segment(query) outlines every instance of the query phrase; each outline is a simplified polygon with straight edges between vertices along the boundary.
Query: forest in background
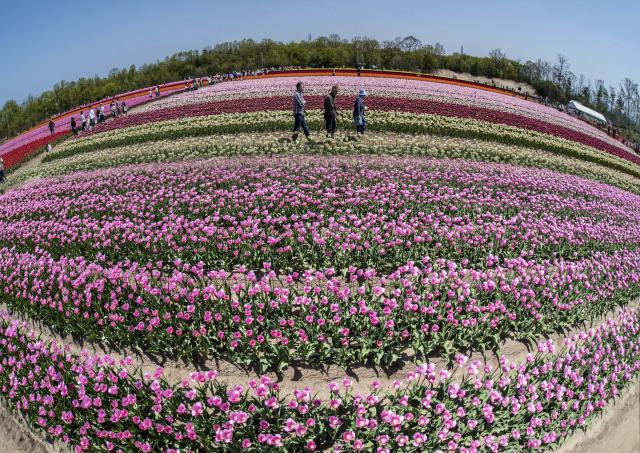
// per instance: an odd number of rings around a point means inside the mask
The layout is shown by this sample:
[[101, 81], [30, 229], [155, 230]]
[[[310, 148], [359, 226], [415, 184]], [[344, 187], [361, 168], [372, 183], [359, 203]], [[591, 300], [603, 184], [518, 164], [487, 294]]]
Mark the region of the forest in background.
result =
[[367, 68], [404, 70], [429, 73], [441, 69], [491, 78], [502, 78], [530, 84], [539, 94], [553, 102], [564, 103], [573, 98], [602, 113], [618, 126], [631, 141], [640, 142], [640, 96], [637, 82], [627, 77], [617, 87], [602, 80], [591, 80], [582, 74], [575, 75], [566, 56], [558, 54], [555, 63], [541, 60], [523, 62], [511, 59], [500, 49], [492, 50], [488, 56], [478, 57], [459, 52], [447, 53], [441, 44], [425, 44], [412, 36], [381, 42], [371, 38], [359, 36], [347, 41], [336, 34], [303, 41], [285, 43], [266, 39], [261, 41], [245, 40], [221, 43], [201, 50], [182, 51], [157, 62], [121, 69], [113, 68], [106, 77], [81, 78], [71, 82], [63, 80], [38, 96], [31, 96], [21, 103], [9, 99], [0, 110], [0, 141], [16, 135], [45, 119], [78, 106], [103, 99], [127, 91], [167, 82], [227, 72], [286, 66], [337, 68], [361, 66]]

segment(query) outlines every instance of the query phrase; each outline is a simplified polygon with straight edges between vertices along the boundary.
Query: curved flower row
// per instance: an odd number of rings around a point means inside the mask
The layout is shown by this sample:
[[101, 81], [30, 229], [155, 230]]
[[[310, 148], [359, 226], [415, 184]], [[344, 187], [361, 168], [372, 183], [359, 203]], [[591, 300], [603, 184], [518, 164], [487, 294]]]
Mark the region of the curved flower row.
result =
[[[593, 162], [636, 176], [640, 176], [638, 166], [625, 159], [568, 140], [510, 126], [488, 123], [472, 119], [453, 118], [434, 115], [418, 115], [396, 112], [385, 112], [373, 111], [368, 114], [371, 122], [370, 129], [377, 131], [409, 133], [490, 140], [506, 144], [536, 148]], [[220, 134], [256, 132], [283, 131], [290, 126], [290, 113], [282, 111], [270, 111], [242, 114], [225, 114], [179, 119], [141, 125], [66, 142], [44, 158], [44, 162], [71, 156], [89, 151], [157, 140]], [[308, 121], [311, 127], [321, 127], [322, 115], [317, 110], [308, 113]]]
[[68, 133], [63, 131], [59, 131], [54, 134], [48, 134], [42, 137], [35, 139], [15, 148], [1, 156], [3, 160], [4, 169], [9, 169], [14, 167], [23, 161], [24, 159], [38, 150], [44, 148], [47, 144], [56, 141]]
[[[505, 95], [468, 87], [414, 80], [369, 77], [365, 78], [351, 77], [303, 77], [298, 79], [304, 83], [306, 95], [313, 97], [324, 96], [328, 91], [330, 86], [335, 84], [340, 87], [341, 93], [338, 98], [339, 102], [352, 102], [353, 98], [360, 88], [365, 88], [370, 96], [409, 100], [425, 100], [443, 104], [454, 104], [482, 110], [489, 109], [540, 120], [590, 135], [618, 147], [623, 147], [620, 143], [598, 129], [576, 118], [546, 106]], [[251, 102], [252, 99], [269, 97], [291, 97], [294, 83], [299, 80], [286, 77], [255, 80], [251, 80], [230, 84], [220, 84], [205, 88], [196, 92], [184, 93], [151, 104], [135, 113], [188, 107], [195, 105], [240, 99]]]
[[509, 335], [526, 338], [587, 319], [635, 297], [640, 291], [640, 233], [637, 228], [640, 197], [608, 186], [547, 171], [459, 161], [384, 158], [332, 159], [300, 157], [285, 159], [262, 159], [201, 162], [160, 167], [132, 167], [45, 181], [5, 194], [0, 212], [0, 286], [7, 304], [65, 332], [81, 332], [85, 337], [191, 357], [205, 350], [243, 364], [286, 365], [293, 360], [311, 361], [395, 363], [399, 353], [410, 348], [418, 355], [455, 348], [490, 347]]
[[[433, 254], [433, 243], [442, 243], [438, 255], [445, 258], [468, 242], [471, 247], [486, 244], [503, 258], [517, 258], [524, 249], [529, 255], [573, 257], [576, 247], [585, 247], [587, 252], [613, 246], [634, 246], [640, 242], [640, 232], [634, 228], [639, 219], [640, 196], [568, 175], [559, 181], [555, 172], [463, 161], [406, 158], [315, 158], [296, 155], [286, 159], [235, 159], [154, 167], [149, 166], [78, 175], [63, 181], [46, 181], [7, 195], [0, 209], [0, 244], [30, 250], [40, 246], [62, 256], [73, 252], [89, 258], [100, 252], [112, 257], [127, 249], [129, 258], [146, 258], [151, 254], [165, 260], [182, 253], [195, 254], [209, 267], [232, 270], [241, 264], [255, 270], [267, 261], [279, 269], [303, 270], [305, 265], [345, 269], [350, 266], [392, 269], [427, 252]], [[473, 264], [484, 261], [483, 253], [470, 258]]]
[[[14, 166], [24, 158], [32, 154], [37, 149], [63, 136], [71, 133], [71, 119], [74, 115], [79, 126], [79, 113], [84, 110], [87, 114], [92, 105], [87, 105], [65, 113], [53, 118], [55, 125], [56, 134], [52, 138], [48, 126], [48, 120], [37, 126], [15, 137], [9, 139], [0, 145], [0, 155], [5, 159], [5, 167], [9, 168]], [[136, 90], [132, 92], [123, 93], [114, 97], [126, 102], [129, 108], [146, 103], [152, 99], [148, 95], [146, 90]], [[170, 84], [162, 86], [162, 97], [178, 90], [183, 90], [184, 86], [182, 82], [178, 84]], [[106, 110], [106, 115], [110, 117], [110, 101], [115, 98], [110, 98], [102, 101]], [[97, 102], [93, 104], [93, 108], [97, 109], [101, 102]]]
[[161, 368], [151, 375], [128, 369], [128, 360], [118, 363], [107, 357], [72, 354], [57, 344], [44, 342], [16, 322], [0, 318], [0, 391], [5, 401], [39, 430], [73, 447], [76, 452], [227, 451], [314, 451], [333, 447], [333, 451], [457, 451], [461, 452], [543, 450], [554, 448], [577, 429], [585, 426], [640, 373], [640, 327], [636, 312], [622, 312], [617, 318], [567, 339], [561, 352], [556, 353], [553, 342], [541, 343], [538, 354], [530, 354], [524, 363], [510, 363], [504, 356], [497, 371], [459, 355], [458, 364], [467, 368], [462, 380], [454, 380], [449, 370], [440, 370], [428, 363], [407, 374], [405, 381], [397, 381], [388, 390], [375, 383], [369, 395], [353, 394], [349, 378], [330, 385], [332, 395], [328, 401], [319, 400], [308, 387], [284, 398], [277, 384], [264, 377], [251, 382], [247, 388], [240, 385], [229, 387], [216, 381], [216, 371], [196, 372], [180, 384], [170, 385], [163, 379]]
[[39, 178], [60, 176], [77, 172], [135, 164], [174, 162], [200, 158], [246, 156], [260, 156], [294, 154], [310, 152], [316, 155], [357, 155], [362, 154], [419, 156], [449, 158], [461, 158], [483, 161], [508, 163], [551, 170], [579, 176], [613, 185], [635, 193], [640, 193], [640, 179], [598, 164], [534, 149], [481, 140], [441, 136], [368, 133], [366, 140], [349, 141], [347, 137], [317, 142], [312, 148], [301, 148], [294, 143], [283, 142], [281, 134], [266, 133], [262, 134], [218, 135], [178, 138], [174, 140], [162, 140], [104, 149], [88, 153], [76, 154], [66, 158], [55, 159], [14, 172], [11, 178], [14, 185]]
[[[536, 118], [475, 106], [471, 107], [459, 104], [417, 99], [403, 99], [368, 96], [367, 101], [367, 108], [371, 110], [437, 115], [458, 118], [470, 118], [492, 123], [503, 124], [559, 137], [599, 149], [638, 164], [640, 163], [640, 158], [619, 146], [597, 137], [558, 125], [548, 123]], [[290, 96], [284, 97], [269, 97], [250, 99], [237, 99], [199, 104], [152, 111], [114, 120], [95, 130], [95, 133], [106, 133], [113, 130], [150, 123], [192, 116], [203, 116], [230, 113], [246, 113], [259, 111], [290, 110], [291, 102]], [[307, 97], [307, 109], [322, 108], [322, 97]], [[350, 111], [353, 101], [342, 96], [336, 103], [339, 109]]]

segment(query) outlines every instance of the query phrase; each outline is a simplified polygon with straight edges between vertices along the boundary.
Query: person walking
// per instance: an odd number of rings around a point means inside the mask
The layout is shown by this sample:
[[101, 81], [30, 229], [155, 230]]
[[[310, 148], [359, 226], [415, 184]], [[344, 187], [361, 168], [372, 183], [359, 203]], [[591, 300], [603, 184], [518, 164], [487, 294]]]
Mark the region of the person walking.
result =
[[128, 109], [125, 101], [122, 101], [121, 106], [122, 114], [125, 115], [127, 114]]
[[112, 118], [115, 118], [117, 115], [115, 108], [115, 104], [113, 100], [112, 100], [109, 106], [110, 112]]
[[6, 178], [4, 168], [4, 161], [2, 157], [0, 157], [0, 183], [4, 183], [6, 182]]
[[296, 142], [300, 128], [302, 128], [303, 131], [307, 140], [311, 141], [308, 126], [305, 117], [305, 106], [306, 102], [303, 95], [304, 87], [302, 82], [298, 82], [296, 85], [296, 90], [293, 96], [293, 107], [294, 123], [292, 140]]
[[70, 123], [72, 131], [73, 136], [77, 136], [78, 135], [76, 121], [75, 122], [75, 117], [72, 117]]
[[366, 126], [365, 111], [365, 106], [364, 101], [367, 94], [364, 89], [360, 89], [355, 101], [353, 114], [354, 122], [356, 128], [357, 136], [361, 136], [364, 134]]
[[149, 91], [148, 95], [150, 99], [151, 98], [153, 97], [153, 90], [150, 86]]
[[95, 125], [95, 120], [96, 116], [95, 111], [92, 106], [89, 112], [89, 127], [91, 131]]
[[155, 94], [156, 98], [160, 96], [160, 90], [159, 86], [156, 86], [155, 89]]
[[326, 134], [327, 138], [333, 138], [336, 128], [337, 114], [337, 110], [335, 102], [335, 99], [338, 93], [338, 86], [334, 85], [329, 92], [325, 95], [324, 100], [324, 114]]
[[50, 135], [54, 135], [55, 133], [55, 124], [51, 118], [48, 124], [48, 127], [50, 131]]
[[104, 107], [101, 103], [98, 108], [98, 123], [102, 123], [105, 122]]
[[80, 114], [81, 128], [83, 132], [86, 131], [87, 126], [86, 124], [87, 120], [85, 116], [83, 111], [82, 110]]

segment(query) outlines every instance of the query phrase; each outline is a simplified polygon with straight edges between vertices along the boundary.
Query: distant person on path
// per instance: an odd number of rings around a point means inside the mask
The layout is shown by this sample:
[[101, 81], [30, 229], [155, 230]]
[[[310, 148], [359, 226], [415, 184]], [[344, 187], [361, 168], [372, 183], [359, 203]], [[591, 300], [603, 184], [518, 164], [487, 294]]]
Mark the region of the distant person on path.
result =
[[50, 131], [50, 135], [54, 135], [55, 133], [55, 123], [50, 119], [48, 126], [48, 127]]
[[95, 125], [95, 118], [96, 116], [95, 111], [92, 106], [89, 112], [89, 127], [90, 131]]
[[73, 135], [73, 136], [77, 136], [78, 135], [76, 121], [75, 122], [75, 117], [72, 117], [70, 123]]
[[113, 100], [112, 100], [109, 106], [110, 110], [110, 111], [112, 118], [115, 118], [117, 115], [115, 108], [115, 104]]
[[300, 128], [302, 128], [306, 137], [310, 142], [310, 135], [307, 123], [305, 117], [305, 106], [306, 102], [303, 95], [304, 88], [302, 82], [298, 82], [296, 85], [296, 90], [293, 96], [293, 110], [294, 120], [293, 134], [292, 138], [295, 143], [297, 139]]
[[120, 98], [116, 98], [116, 101], [115, 106], [117, 115], [120, 115], [122, 113], [121, 110], [121, 105], [119, 99]]
[[153, 96], [153, 90], [150, 86], [149, 91], [149, 95], [148, 93], [149, 98], [152, 98]]
[[83, 111], [82, 110], [80, 114], [81, 128], [83, 132], [86, 131], [87, 127], [87, 123], [86, 125], [87, 120], [85, 116]]
[[155, 92], [156, 98], [160, 96], [160, 90], [159, 86], [156, 86], [155, 88]]
[[334, 85], [329, 92], [325, 95], [324, 102], [324, 114], [326, 134], [327, 138], [333, 138], [336, 129], [337, 113], [337, 109], [335, 103], [335, 99], [338, 93], [338, 86]]
[[125, 101], [124, 100], [121, 104], [122, 114], [125, 115], [127, 114], [128, 109]]
[[356, 127], [356, 131], [358, 136], [362, 136], [364, 134], [366, 126], [365, 111], [365, 106], [364, 101], [367, 94], [364, 89], [360, 89], [355, 101], [353, 114], [354, 124]]
[[104, 106], [100, 104], [98, 110], [98, 117], [99, 123], [101, 123], [105, 122], [104, 107]]

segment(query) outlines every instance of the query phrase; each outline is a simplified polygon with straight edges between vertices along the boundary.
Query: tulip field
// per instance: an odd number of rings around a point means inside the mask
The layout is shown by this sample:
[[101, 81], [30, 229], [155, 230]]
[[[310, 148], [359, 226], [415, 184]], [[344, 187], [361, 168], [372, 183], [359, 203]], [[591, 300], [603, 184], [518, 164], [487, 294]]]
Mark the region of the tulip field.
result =
[[[160, 99], [56, 147], [35, 166], [26, 165], [11, 174], [14, 186], [0, 197], [0, 398], [38, 433], [77, 452], [347, 451], [552, 451], [578, 430], [583, 430], [640, 375], [640, 321], [635, 303], [640, 293], [640, 157], [598, 129], [548, 107], [497, 93], [422, 81], [371, 77], [305, 77], [308, 119], [316, 143], [289, 142], [291, 93], [297, 79], [279, 77], [225, 83]], [[342, 368], [343, 377], [320, 389], [300, 378], [292, 392], [283, 391], [282, 372], [296, 368]], [[338, 136], [320, 140], [322, 95], [333, 84], [340, 85]], [[351, 129], [353, 94], [361, 87], [367, 88], [367, 135], [356, 140]], [[213, 363], [221, 362], [253, 374], [248, 380], [222, 378]], [[502, 352], [506, 341], [528, 344], [530, 352], [517, 360]], [[377, 370], [381, 377], [356, 387], [353, 367]], [[165, 363], [187, 363], [191, 370], [178, 379], [164, 374]], [[77, 339], [117, 351], [111, 356], [80, 349]]]
[[[406, 112], [415, 115], [428, 115], [447, 118], [476, 119], [486, 123], [506, 125], [568, 139], [640, 163], [640, 159], [623, 145], [606, 134], [575, 118], [550, 108], [517, 98], [471, 88], [427, 82], [373, 78], [361, 79], [350, 77], [304, 77], [307, 90], [307, 109], [321, 109], [323, 96], [327, 89], [327, 83], [338, 85], [351, 96], [337, 96], [337, 108], [345, 110], [352, 108], [353, 95], [360, 86], [366, 88], [368, 93], [367, 106], [372, 110], [383, 112]], [[251, 80], [243, 82], [241, 88], [228, 84], [207, 88], [198, 93], [188, 92], [149, 105], [145, 110], [129, 116], [119, 118], [100, 129], [95, 130], [95, 134], [139, 125], [166, 121], [178, 118], [234, 113], [289, 111], [291, 102], [291, 79], [285, 78]]]

